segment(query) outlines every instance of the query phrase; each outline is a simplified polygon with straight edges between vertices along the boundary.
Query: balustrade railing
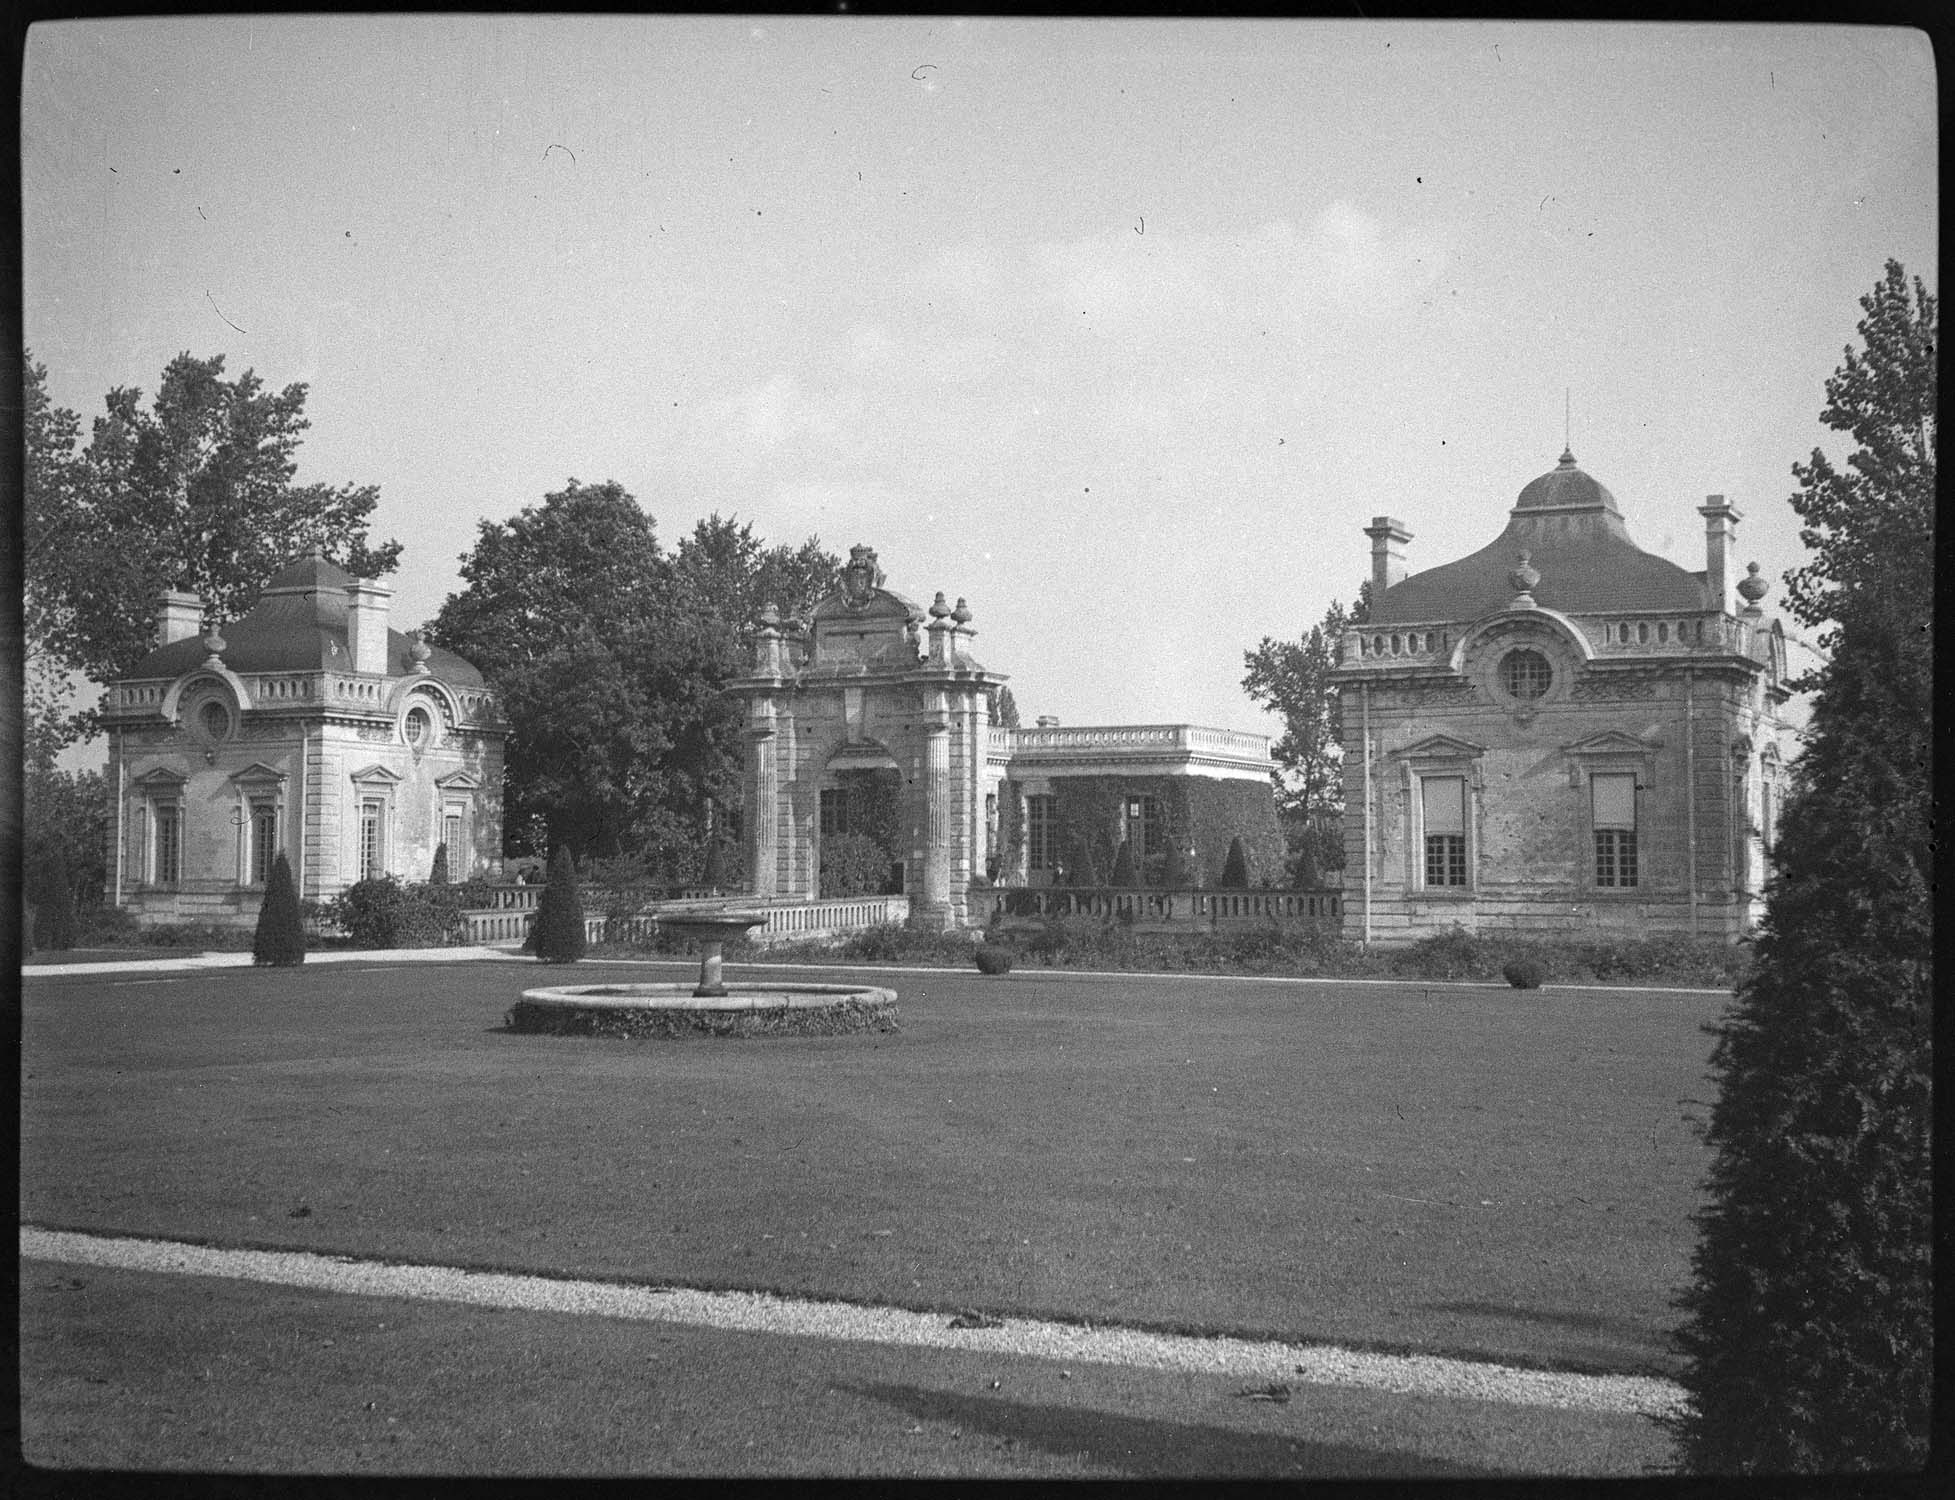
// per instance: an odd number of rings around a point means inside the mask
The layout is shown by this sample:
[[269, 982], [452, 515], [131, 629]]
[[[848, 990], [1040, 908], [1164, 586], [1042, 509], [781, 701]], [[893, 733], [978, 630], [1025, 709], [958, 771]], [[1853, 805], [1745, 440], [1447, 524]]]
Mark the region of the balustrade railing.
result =
[[1342, 918], [1341, 890], [1299, 891], [1258, 890], [1216, 891], [1094, 887], [994, 888], [977, 913], [1009, 923], [1014, 919], [1037, 921], [1070, 917], [1191, 927], [1208, 926], [1255, 925], [1286, 921], [1336, 921]]

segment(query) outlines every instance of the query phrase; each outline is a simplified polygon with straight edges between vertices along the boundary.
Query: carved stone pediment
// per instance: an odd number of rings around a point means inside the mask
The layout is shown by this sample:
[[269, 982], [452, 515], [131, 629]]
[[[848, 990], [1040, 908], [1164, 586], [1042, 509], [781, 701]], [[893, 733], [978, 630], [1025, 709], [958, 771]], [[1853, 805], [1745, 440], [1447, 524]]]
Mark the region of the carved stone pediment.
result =
[[1571, 755], [1644, 754], [1661, 747], [1661, 740], [1639, 738], [1620, 731], [1610, 730], [1592, 735], [1562, 748], [1564, 752]]
[[1486, 747], [1451, 735], [1435, 734], [1401, 749], [1391, 752], [1393, 758], [1408, 759], [1470, 759], [1484, 754]]

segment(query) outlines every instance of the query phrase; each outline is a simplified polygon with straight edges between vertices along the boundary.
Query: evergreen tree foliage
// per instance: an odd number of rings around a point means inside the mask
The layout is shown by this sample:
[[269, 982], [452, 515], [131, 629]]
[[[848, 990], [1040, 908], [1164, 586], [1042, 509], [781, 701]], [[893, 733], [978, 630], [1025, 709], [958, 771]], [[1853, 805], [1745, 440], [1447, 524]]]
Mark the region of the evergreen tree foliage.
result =
[[29, 897], [35, 904], [34, 946], [37, 950], [64, 951], [74, 948], [76, 940], [76, 915], [71, 873], [63, 846], [56, 841], [43, 846], [39, 877], [30, 887]]
[[1111, 877], [1111, 884], [1118, 888], [1130, 888], [1139, 884], [1131, 839], [1123, 839], [1118, 848]]
[[1805, 487], [1794, 499], [1814, 561], [1788, 578], [1794, 614], [1831, 627], [1810, 728], [1773, 849], [1777, 867], [1751, 970], [1718, 1028], [1712, 1066], [1718, 1092], [1706, 1133], [1714, 1154], [1681, 1335], [1691, 1409], [1675, 1424], [1689, 1470], [1758, 1473], [1899, 1470], [1927, 1461], [1932, 1367], [1930, 1085], [1933, 857], [1930, 784], [1936, 301], [1891, 261], [1882, 284], [1862, 301], [1864, 352], [1852, 351], [1828, 384], [1824, 423], [1857, 442], [1844, 473], [1819, 452], [1793, 470]]
[[548, 963], [577, 962], [586, 952], [585, 922], [575, 868], [568, 847], [559, 845], [552, 860], [547, 884], [540, 901], [534, 932], [534, 950], [539, 960]]
[[281, 850], [277, 854], [270, 872], [254, 935], [253, 960], [255, 965], [289, 967], [303, 964], [307, 949], [303, 918], [294, 880], [286, 853]]
[[450, 884], [449, 860], [446, 842], [438, 844], [433, 857], [429, 879], [429, 885], [444, 886]]
[[1008, 686], [1002, 686], [997, 690], [991, 709], [991, 718], [993, 723], [1001, 727], [1018, 728], [1021, 722], [1015, 700]]
[[1241, 837], [1231, 838], [1218, 888], [1227, 890], [1248, 889], [1250, 881], [1247, 856]]

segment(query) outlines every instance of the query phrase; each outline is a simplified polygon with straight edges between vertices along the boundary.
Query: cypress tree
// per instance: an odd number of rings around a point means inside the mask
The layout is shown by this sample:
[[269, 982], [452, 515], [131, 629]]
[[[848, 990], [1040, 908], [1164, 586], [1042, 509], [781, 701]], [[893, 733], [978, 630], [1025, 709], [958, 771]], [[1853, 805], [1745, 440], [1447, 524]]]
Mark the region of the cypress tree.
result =
[[447, 845], [444, 841], [438, 845], [434, 853], [429, 881], [429, 885], [444, 886], [450, 884], [449, 863]]
[[1231, 839], [1219, 885], [1222, 890], [1248, 889], [1250, 881], [1246, 851], [1239, 835]]
[[548, 881], [540, 902], [534, 933], [534, 947], [538, 959], [547, 963], [577, 962], [586, 952], [585, 924], [575, 869], [566, 846], [559, 845], [552, 860]]
[[287, 967], [303, 964], [306, 954], [306, 938], [302, 914], [291, 869], [285, 851], [277, 853], [269, 876], [254, 935], [253, 964]]
[[46, 843], [40, 863], [39, 901], [36, 911], [35, 948], [64, 952], [73, 948], [76, 940], [76, 921], [71, 877], [65, 853], [59, 843]]
[[1811, 722], [1773, 850], [1777, 867], [1750, 972], [1714, 1033], [1713, 1076], [1719, 1089], [1706, 1134], [1714, 1155], [1680, 1334], [1691, 1406], [1674, 1425], [1689, 1470], [1756, 1473], [1900, 1470], [1927, 1462], [1932, 1368], [1930, 1066], [1933, 859], [1930, 786], [1936, 302], [1889, 261], [1885, 281], [1863, 300], [1865, 355], [1851, 350], [1828, 384], [1824, 422], [1859, 442], [1846, 474], [1819, 453], [1793, 470], [1806, 488], [1792, 499], [1814, 560], [1788, 577], [1790, 610], [1806, 624], [1831, 624]]

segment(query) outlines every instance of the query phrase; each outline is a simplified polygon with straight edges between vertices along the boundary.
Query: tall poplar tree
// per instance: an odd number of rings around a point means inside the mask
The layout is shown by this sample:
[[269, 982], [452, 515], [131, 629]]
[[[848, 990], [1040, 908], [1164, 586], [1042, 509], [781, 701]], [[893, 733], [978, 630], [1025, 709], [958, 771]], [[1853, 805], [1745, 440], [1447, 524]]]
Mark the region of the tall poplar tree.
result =
[[1691, 1409], [1675, 1424], [1690, 1471], [1759, 1473], [1906, 1470], [1927, 1461], [1932, 1363], [1930, 1089], [1933, 855], [1931, 813], [1932, 571], [1936, 461], [1936, 300], [1891, 261], [1880, 284], [1862, 300], [1861, 340], [1827, 383], [1823, 422], [1856, 444], [1843, 470], [1820, 450], [1793, 471], [1803, 488], [1791, 498], [1813, 560], [1787, 577], [1791, 613], [1823, 634], [1831, 658], [1820, 671], [1809, 735], [1782, 818], [1755, 964], [1717, 1030], [1712, 1072], [1719, 1090], [1706, 1133], [1714, 1154], [1681, 1335]]

